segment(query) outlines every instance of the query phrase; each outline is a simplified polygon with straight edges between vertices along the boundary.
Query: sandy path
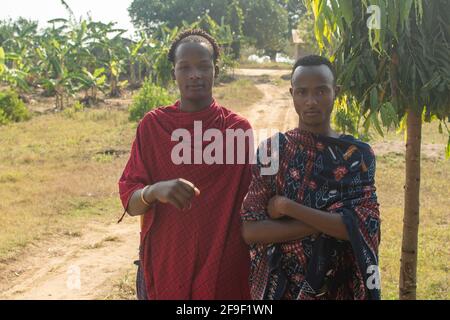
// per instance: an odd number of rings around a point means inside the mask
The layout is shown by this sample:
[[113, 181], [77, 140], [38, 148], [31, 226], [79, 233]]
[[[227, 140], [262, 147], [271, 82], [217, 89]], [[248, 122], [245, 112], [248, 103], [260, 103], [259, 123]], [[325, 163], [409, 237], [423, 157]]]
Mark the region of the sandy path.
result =
[[108, 225], [98, 223], [91, 224], [82, 231], [82, 236], [66, 238], [41, 242], [38, 247], [30, 247], [27, 251], [28, 257], [19, 258], [0, 269], [0, 299], [101, 299], [108, 295], [113, 286], [113, 281], [134, 267], [132, 262], [138, 258], [139, 224], [137, 219], [127, 218], [120, 224], [113, 223]]
[[257, 84], [256, 87], [265, 95], [260, 101], [244, 110], [240, 110], [240, 114], [249, 120], [256, 134], [261, 133], [261, 135], [258, 135], [259, 140], [265, 138], [263, 129], [266, 129], [269, 135], [271, 129], [274, 134], [277, 130], [283, 132], [295, 127], [297, 124], [297, 115], [290, 99], [289, 89], [288, 86], [279, 87], [272, 84]]
[[[261, 100], [245, 109], [236, 111], [249, 120], [255, 132], [258, 142], [277, 132], [284, 132], [297, 126], [297, 115], [293, 106], [289, 90], [289, 86], [288, 82], [284, 81], [280, 84], [269, 83], [256, 84], [256, 86], [264, 95]], [[257, 77], [268, 75], [272, 80], [280, 79], [280, 77], [289, 73], [289, 70], [276, 70], [254, 69], [237, 69], [235, 72], [236, 75]]]
[[267, 75], [273, 77], [280, 77], [282, 76], [290, 73], [290, 70], [282, 70], [268, 69], [235, 69], [234, 72], [235, 75], [252, 76], [260, 76]]

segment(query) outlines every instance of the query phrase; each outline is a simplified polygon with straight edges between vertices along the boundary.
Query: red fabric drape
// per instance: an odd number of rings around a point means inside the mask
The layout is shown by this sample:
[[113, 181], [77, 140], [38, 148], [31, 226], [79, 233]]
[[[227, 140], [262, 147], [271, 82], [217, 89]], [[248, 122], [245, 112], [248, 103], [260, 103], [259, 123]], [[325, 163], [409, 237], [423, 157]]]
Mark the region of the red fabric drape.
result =
[[[203, 130], [215, 128], [221, 131], [225, 137], [225, 129], [251, 129], [248, 121], [214, 102], [207, 108], [199, 112], [187, 113], [179, 110], [179, 102], [172, 106], [159, 108], [146, 114], [139, 124], [129, 160], [119, 181], [120, 196], [125, 209], [133, 192], [147, 185], [160, 181], [183, 178], [195, 184], [201, 190], [201, 195], [193, 199], [191, 210], [181, 211], [171, 205], [158, 203], [145, 214], [141, 232], [142, 260], [148, 299], [250, 299], [248, 286], [249, 260], [248, 248], [241, 238], [240, 215], [240, 208], [250, 182], [251, 172], [248, 158], [246, 164], [188, 164], [176, 165], [172, 163], [171, 152], [178, 141], [171, 141], [172, 132], [179, 128], [186, 128], [192, 135], [192, 162], [194, 158], [194, 121], [202, 121]], [[203, 149], [211, 142], [203, 142]]]

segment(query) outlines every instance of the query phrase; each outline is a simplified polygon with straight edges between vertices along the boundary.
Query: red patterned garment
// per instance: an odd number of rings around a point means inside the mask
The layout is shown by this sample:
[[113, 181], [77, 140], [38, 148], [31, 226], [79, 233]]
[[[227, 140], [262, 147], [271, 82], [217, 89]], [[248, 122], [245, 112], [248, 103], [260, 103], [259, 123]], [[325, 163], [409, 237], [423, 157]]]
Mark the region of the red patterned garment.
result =
[[[224, 136], [227, 129], [251, 129], [249, 123], [241, 117], [214, 102], [205, 110], [193, 113], [181, 112], [178, 101], [175, 105], [159, 108], [146, 114], [139, 124], [129, 160], [119, 181], [119, 187], [122, 203], [125, 209], [132, 194], [146, 185], [161, 181], [182, 178], [192, 182], [202, 193], [193, 200], [191, 209], [182, 212], [167, 204], [157, 203], [145, 215], [141, 233], [142, 265], [147, 297], [152, 300], [182, 299], [250, 299], [248, 283], [249, 265], [248, 248], [241, 238], [240, 219], [240, 208], [250, 182], [251, 170], [248, 160], [245, 164], [190, 164], [175, 165], [172, 161], [171, 151], [180, 141], [172, 141], [171, 136], [174, 129], [187, 128], [194, 142], [194, 121], [202, 121], [202, 129], [218, 129]], [[196, 146], [192, 143], [192, 154], [197, 146], [203, 151], [211, 142], [204, 142]]]
[[[348, 135], [343, 135], [339, 138], [331, 138], [296, 129], [278, 135], [280, 168], [277, 174], [269, 176], [261, 175], [262, 164], [259, 155], [262, 150], [258, 150], [258, 162], [253, 168], [252, 181], [241, 212], [242, 221], [255, 221], [268, 219], [267, 204], [274, 195], [281, 195], [309, 207], [335, 214], [340, 214], [347, 229], [350, 241], [343, 241], [324, 235], [309, 236], [299, 240], [271, 245], [255, 244], [250, 246], [251, 266], [250, 284], [252, 299], [380, 299], [380, 289], [378, 265], [378, 249], [380, 238], [379, 207], [374, 187], [375, 165], [375, 156], [370, 146]], [[273, 151], [268, 140], [269, 154]]]

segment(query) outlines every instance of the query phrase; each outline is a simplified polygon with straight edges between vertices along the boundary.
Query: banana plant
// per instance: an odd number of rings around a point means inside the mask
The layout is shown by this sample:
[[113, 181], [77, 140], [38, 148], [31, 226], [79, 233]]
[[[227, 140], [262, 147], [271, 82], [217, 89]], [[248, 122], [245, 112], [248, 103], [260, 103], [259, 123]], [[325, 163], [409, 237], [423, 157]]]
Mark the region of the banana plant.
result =
[[23, 71], [17, 69], [9, 68], [7, 63], [19, 59], [18, 55], [13, 53], [6, 53], [4, 49], [0, 46], [0, 80], [5, 82], [11, 86], [16, 87], [25, 91], [29, 91], [29, 87], [26, 81], [27, 74]]
[[33, 48], [36, 42], [37, 28], [37, 23], [21, 18], [14, 22], [4, 22], [1, 27], [1, 32], [5, 33], [0, 36], [0, 44], [3, 48], [4, 59], [4, 73], [3, 80], [8, 82], [8, 84], [18, 89], [18, 91], [29, 91], [29, 84], [32, 84], [33, 67], [34, 63]]
[[120, 96], [122, 88], [129, 82], [127, 81], [120, 81], [120, 77], [126, 69], [127, 59], [127, 52], [125, 48], [125, 43], [122, 37], [126, 30], [114, 28], [115, 23], [90, 22], [88, 26], [91, 32], [90, 37], [92, 44], [91, 51], [96, 53], [98, 56], [97, 63], [105, 68], [109, 80], [110, 96], [115, 97]]
[[[139, 64], [143, 63], [143, 56], [142, 49], [146, 41], [145, 37], [142, 37], [138, 42], [134, 42], [127, 46], [125, 48], [128, 58], [129, 69], [130, 79], [130, 83], [131, 87], [134, 87], [140, 83], [140, 68]], [[136, 66], [138, 69], [138, 77], [136, 77]]]
[[[39, 50], [36, 51], [40, 58], [39, 67], [42, 69], [40, 83], [47, 91], [55, 95], [55, 105], [57, 109], [63, 109], [65, 105], [68, 101], [68, 97], [74, 95], [76, 91], [76, 86], [77, 76], [80, 72], [81, 65], [77, 64], [76, 57], [80, 54], [78, 44], [70, 40], [70, 33], [66, 31], [69, 28], [65, 19], [56, 19], [49, 22], [53, 24], [52, 28], [47, 28], [41, 38]], [[58, 27], [55, 25], [60, 23], [63, 24]]]
[[84, 104], [89, 105], [94, 105], [98, 102], [97, 95], [98, 91], [104, 92], [106, 88], [106, 79], [107, 79], [104, 68], [99, 68], [95, 69], [93, 73], [89, 72], [86, 68], [83, 68], [82, 72], [74, 77], [81, 85], [76, 89], [84, 90], [85, 96], [83, 100]]
[[176, 38], [178, 34], [180, 29], [176, 27], [172, 29], [166, 26], [161, 26], [156, 34], [152, 38], [147, 47], [147, 56], [148, 54], [150, 68], [149, 77], [152, 81], [160, 86], [165, 87], [171, 80], [171, 72], [172, 66], [167, 57], [171, 44]]

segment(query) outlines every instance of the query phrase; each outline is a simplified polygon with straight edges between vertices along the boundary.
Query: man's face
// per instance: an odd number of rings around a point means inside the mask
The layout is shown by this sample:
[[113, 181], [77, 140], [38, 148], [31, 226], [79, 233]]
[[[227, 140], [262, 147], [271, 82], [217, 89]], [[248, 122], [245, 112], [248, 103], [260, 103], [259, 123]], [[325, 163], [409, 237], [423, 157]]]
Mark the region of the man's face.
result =
[[337, 88], [334, 84], [334, 77], [330, 69], [325, 64], [318, 66], [299, 66], [294, 72], [292, 79], [292, 87], [290, 91], [293, 98], [295, 109], [300, 119], [300, 123], [309, 126], [316, 126], [329, 125], [335, 98], [337, 92]]
[[218, 69], [214, 64], [212, 50], [206, 44], [200, 43], [182, 43], [177, 47], [175, 58], [175, 64], [173, 72], [174, 79], [176, 80], [180, 91], [181, 97], [194, 101], [212, 97], [212, 90], [214, 82], [214, 78], [217, 77]]

